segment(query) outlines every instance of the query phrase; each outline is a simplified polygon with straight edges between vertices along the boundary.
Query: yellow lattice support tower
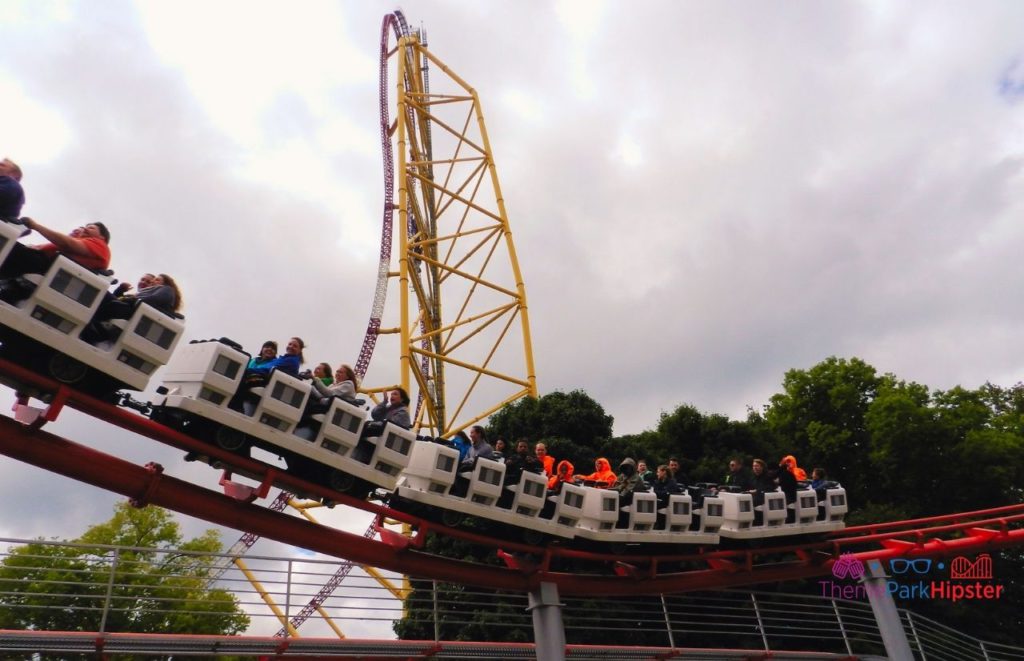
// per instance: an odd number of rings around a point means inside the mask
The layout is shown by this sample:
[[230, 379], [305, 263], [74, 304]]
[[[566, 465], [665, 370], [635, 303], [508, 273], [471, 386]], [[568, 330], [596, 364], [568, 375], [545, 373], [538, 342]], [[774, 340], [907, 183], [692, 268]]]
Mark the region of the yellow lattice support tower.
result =
[[471, 425], [521, 397], [537, 395], [526, 294], [479, 98], [475, 90], [426, 48], [416, 33], [402, 37], [391, 55], [396, 83], [396, 107], [393, 131], [398, 219], [398, 252], [400, 363], [400, 383], [413, 396], [417, 427], [446, 435]]

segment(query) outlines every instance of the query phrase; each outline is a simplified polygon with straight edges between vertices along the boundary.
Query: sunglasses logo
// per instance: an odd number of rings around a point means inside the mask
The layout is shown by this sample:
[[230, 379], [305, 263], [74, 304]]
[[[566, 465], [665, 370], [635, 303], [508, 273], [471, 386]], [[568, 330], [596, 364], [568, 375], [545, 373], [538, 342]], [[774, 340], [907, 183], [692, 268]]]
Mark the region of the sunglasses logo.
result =
[[919, 558], [910, 560], [906, 559], [898, 558], [890, 560], [890, 568], [893, 574], [905, 574], [911, 569], [918, 574], [924, 574], [931, 570], [932, 560], [927, 558]]
[[865, 569], [863, 562], [855, 557], [851, 554], [843, 554], [833, 563], [832, 570], [833, 576], [840, 579], [850, 578], [853, 579], [858, 579], [864, 575]]

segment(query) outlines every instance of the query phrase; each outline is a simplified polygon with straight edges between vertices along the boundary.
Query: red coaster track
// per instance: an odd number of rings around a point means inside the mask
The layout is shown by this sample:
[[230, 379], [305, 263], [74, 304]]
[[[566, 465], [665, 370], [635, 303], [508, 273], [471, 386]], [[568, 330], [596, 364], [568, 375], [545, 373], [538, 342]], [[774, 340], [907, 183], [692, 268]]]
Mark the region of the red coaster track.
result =
[[[953, 557], [1024, 544], [1024, 505], [899, 522], [849, 528], [820, 541], [742, 550], [703, 549], [684, 554], [623, 556], [595, 553], [554, 546], [538, 547], [501, 541], [426, 521], [372, 502], [356, 500], [287, 474], [254, 460], [237, 456], [174, 431], [127, 410], [85, 395], [9, 362], [0, 360], [0, 373], [55, 395], [49, 406], [36, 423], [27, 426], [7, 417], [0, 418], [0, 452], [16, 459], [134, 499], [139, 506], [153, 504], [209, 521], [344, 559], [414, 576], [487, 588], [526, 591], [544, 581], [557, 584], [562, 595], [658, 594], [712, 589], [826, 575], [840, 555], [850, 553], [861, 561], [899, 557]], [[237, 470], [263, 478], [261, 487], [231, 497], [164, 474], [160, 465], [139, 466], [41, 430], [46, 421], [55, 419], [64, 406], [71, 406], [91, 416], [180, 449], [205, 454]], [[409, 523], [418, 531], [410, 540], [380, 527], [381, 541], [315, 524], [253, 503], [265, 497], [272, 484], [293, 492], [323, 496], [344, 505]], [[467, 562], [433, 555], [423, 551], [428, 533], [452, 536], [494, 549], [507, 562], [505, 567]], [[575, 559], [606, 567], [605, 574], [575, 574], [551, 569], [555, 560]]]

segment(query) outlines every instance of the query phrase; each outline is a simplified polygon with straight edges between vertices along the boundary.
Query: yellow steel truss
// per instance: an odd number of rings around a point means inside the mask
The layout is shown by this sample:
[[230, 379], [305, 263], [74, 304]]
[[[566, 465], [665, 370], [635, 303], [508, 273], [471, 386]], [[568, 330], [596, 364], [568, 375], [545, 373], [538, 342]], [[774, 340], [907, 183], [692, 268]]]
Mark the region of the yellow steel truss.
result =
[[400, 383], [413, 396], [414, 405], [422, 397], [415, 423], [418, 428], [447, 435], [471, 425], [521, 397], [537, 395], [526, 295], [478, 94], [421, 43], [418, 34], [403, 37], [391, 55], [394, 65], [397, 105], [392, 133], [397, 160], [395, 177], [398, 188], [398, 276], [400, 288], [398, 331], [400, 338]]

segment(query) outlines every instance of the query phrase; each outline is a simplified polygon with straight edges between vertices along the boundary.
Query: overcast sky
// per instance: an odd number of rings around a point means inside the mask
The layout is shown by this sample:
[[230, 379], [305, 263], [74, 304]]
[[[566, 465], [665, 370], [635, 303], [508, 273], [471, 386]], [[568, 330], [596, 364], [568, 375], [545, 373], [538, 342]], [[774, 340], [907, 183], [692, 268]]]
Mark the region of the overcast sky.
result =
[[[831, 355], [862, 358], [882, 371], [939, 388], [1015, 383], [1024, 378], [1022, 276], [1024, 188], [1024, 5], [1018, 2], [471, 2], [420, 1], [404, 8], [410, 24], [427, 28], [431, 50], [479, 91], [527, 290], [540, 392], [585, 388], [615, 417], [615, 434], [640, 432], [682, 402], [735, 417], [765, 404], [789, 368], [806, 368]], [[175, 275], [184, 288], [189, 338], [229, 336], [248, 346], [301, 333], [314, 360], [354, 361], [366, 326], [376, 272], [382, 187], [377, 120], [377, 52], [381, 17], [395, 6], [371, 1], [293, 3], [168, 1], [83, 3], [0, 1], [0, 151], [25, 169], [26, 214], [58, 229], [102, 219], [112, 230], [113, 266], [124, 279], [157, 270]], [[6, 462], [0, 465], [0, 493], [7, 504], [0, 528], [5, 536], [72, 536], [109, 514], [112, 496]], [[150, 443], [71, 416], [57, 431], [211, 484], [216, 475]], [[60, 486], [41, 504], [32, 496], [49, 483]]]

